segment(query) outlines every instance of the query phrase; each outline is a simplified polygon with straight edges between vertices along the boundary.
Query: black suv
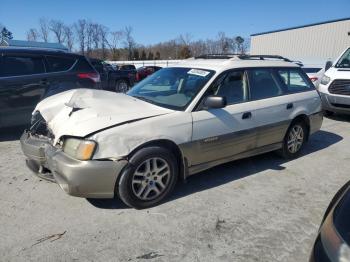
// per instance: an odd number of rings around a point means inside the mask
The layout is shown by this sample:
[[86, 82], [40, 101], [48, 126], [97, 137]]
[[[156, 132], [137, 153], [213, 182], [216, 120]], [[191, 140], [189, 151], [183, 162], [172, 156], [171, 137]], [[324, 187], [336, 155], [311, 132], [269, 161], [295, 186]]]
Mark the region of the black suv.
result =
[[98, 73], [84, 56], [63, 51], [20, 48], [0, 48], [0, 128], [28, 124], [31, 118], [31, 113], [39, 101], [54, 94], [68, 90], [78, 88], [100, 88], [100, 77]]

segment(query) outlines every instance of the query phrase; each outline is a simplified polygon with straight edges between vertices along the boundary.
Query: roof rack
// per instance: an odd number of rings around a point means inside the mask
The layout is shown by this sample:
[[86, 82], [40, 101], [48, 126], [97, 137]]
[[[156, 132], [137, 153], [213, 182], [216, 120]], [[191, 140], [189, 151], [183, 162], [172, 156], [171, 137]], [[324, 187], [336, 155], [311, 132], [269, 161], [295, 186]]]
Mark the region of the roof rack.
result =
[[228, 59], [239, 56], [241, 54], [230, 53], [226, 53], [228, 54], [208, 54], [200, 55], [193, 58], [197, 59]]
[[288, 62], [293, 62], [289, 59], [278, 55], [239, 55], [241, 56], [237, 56], [241, 59], [252, 59], [265, 60], [266, 58], [269, 59], [278, 59]]
[[289, 62], [294, 63], [300, 66], [303, 66], [303, 63], [300, 61], [293, 61], [289, 59], [279, 55], [239, 55], [238, 58], [243, 59], [256, 59], [260, 60], [271, 59], [277, 59], [282, 60], [286, 62]]
[[282, 61], [294, 63], [300, 66], [303, 66], [303, 63], [300, 61], [293, 61], [289, 59], [279, 55], [253, 55], [241, 54], [233, 53], [230, 53], [226, 54], [208, 54], [200, 55], [193, 58], [196, 59], [231, 59], [236, 57], [236, 58], [244, 60], [252, 59], [255, 60], [260, 60], [273, 59], [282, 60]]

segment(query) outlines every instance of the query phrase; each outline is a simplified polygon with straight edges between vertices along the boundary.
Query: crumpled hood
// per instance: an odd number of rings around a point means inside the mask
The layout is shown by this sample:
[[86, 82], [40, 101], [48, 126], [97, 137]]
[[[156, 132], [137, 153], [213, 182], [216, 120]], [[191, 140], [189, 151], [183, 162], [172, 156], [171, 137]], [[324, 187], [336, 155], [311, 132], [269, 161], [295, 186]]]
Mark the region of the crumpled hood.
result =
[[170, 113], [175, 111], [169, 109], [163, 108], [140, 100], [124, 94], [116, 93], [107, 91], [88, 89], [74, 89], [47, 98], [40, 102], [34, 111], [39, 111], [47, 123], [49, 128], [55, 136], [55, 144], [60, 137], [64, 135], [84, 137], [99, 130], [127, 122], [140, 120], [146, 118]]

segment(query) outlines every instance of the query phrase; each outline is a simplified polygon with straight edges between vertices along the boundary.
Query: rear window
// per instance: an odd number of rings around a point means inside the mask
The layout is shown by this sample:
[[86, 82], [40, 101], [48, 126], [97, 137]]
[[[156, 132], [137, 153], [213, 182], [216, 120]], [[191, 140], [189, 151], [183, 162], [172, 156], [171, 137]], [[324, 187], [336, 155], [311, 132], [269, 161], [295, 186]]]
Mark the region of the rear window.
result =
[[17, 56], [13, 55], [15, 56], [5, 56], [2, 58], [2, 62], [0, 65], [0, 76], [3, 77], [29, 75], [45, 73], [45, 68], [42, 57], [21, 56]]
[[304, 91], [308, 91], [312, 89], [312, 88], [308, 81], [306, 81], [305, 77], [299, 70], [295, 69], [281, 69], [277, 71], [283, 82], [286, 86], [289, 93], [299, 92]]
[[75, 63], [76, 59], [71, 57], [62, 57], [48, 56], [46, 57], [49, 67], [49, 72], [55, 72], [66, 71], [70, 69], [73, 65]]

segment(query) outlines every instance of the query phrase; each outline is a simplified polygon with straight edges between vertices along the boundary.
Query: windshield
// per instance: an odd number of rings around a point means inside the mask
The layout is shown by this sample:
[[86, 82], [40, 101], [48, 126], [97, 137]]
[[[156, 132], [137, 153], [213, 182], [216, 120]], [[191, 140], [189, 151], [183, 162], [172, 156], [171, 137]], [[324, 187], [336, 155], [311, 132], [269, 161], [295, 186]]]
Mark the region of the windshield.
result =
[[342, 56], [336, 64], [335, 67], [338, 68], [350, 68], [350, 47]]
[[209, 80], [213, 76], [215, 72], [211, 70], [207, 70], [190, 68], [180, 68], [174, 67], [172, 68], [164, 68], [154, 73], [133, 87], [127, 94], [129, 95], [148, 102], [164, 107], [176, 110], [185, 110], [188, 105], [202, 88]]

